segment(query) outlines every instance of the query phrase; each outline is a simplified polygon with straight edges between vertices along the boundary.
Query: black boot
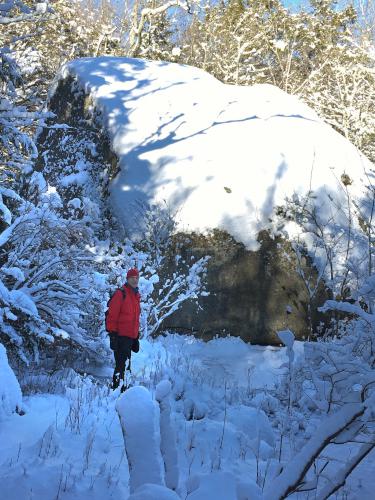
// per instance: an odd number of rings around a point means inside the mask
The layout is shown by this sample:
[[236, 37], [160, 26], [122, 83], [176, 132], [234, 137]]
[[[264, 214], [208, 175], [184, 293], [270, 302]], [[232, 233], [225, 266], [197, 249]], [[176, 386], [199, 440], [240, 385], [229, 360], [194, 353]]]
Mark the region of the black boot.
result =
[[120, 374], [118, 373], [114, 373], [113, 378], [112, 384], [111, 388], [114, 390], [117, 389], [120, 383]]

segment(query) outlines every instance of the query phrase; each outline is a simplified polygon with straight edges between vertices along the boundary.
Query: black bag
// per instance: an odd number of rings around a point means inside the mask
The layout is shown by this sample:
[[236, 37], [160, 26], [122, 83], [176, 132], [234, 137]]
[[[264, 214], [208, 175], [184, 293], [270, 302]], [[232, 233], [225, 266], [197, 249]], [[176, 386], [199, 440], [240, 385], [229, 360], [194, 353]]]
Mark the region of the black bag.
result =
[[[105, 312], [105, 328], [108, 333], [112, 333], [108, 330], [107, 325], [107, 318], [109, 311], [109, 306], [112, 299], [117, 290], [119, 290], [121, 291], [123, 296], [123, 300], [125, 300], [126, 296], [126, 293], [124, 289], [122, 288], [118, 288], [120, 289], [115, 290], [107, 302], [107, 309]], [[112, 347], [111, 348], [112, 350]]]

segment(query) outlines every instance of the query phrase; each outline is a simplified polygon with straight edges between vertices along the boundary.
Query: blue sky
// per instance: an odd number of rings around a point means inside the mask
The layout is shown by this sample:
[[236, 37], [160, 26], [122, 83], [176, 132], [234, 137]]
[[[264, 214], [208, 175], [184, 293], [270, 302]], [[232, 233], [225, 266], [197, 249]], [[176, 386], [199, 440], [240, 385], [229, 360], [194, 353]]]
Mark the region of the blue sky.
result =
[[[280, 0], [282, 4], [286, 7], [291, 9], [293, 11], [299, 11], [303, 6], [308, 9], [309, 4], [309, 0]], [[125, 1], [121, 0], [111, 0], [111, 2], [115, 7], [116, 5], [117, 10], [119, 13], [123, 10]], [[350, 3], [351, 3], [351, 0], [338, 0], [337, 5], [341, 8]]]

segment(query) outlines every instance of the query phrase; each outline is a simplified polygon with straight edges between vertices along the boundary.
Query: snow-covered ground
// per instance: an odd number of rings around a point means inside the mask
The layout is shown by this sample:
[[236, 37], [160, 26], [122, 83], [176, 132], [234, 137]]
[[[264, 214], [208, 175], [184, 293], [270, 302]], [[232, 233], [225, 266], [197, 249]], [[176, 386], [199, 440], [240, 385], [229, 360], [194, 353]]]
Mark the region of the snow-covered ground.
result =
[[[350, 142], [317, 117], [315, 112], [296, 98], [271, 85], [259, 85], [245, 87], [223, 84], [202, 70], [177, 64], [142, 60], [102, 57], [72, 61], [62, 69], [59, 79], [70, 75], [77, 79], [81, 88], [91, 95], [108, 131], [113, 150], [119, 159], [121, 170], [111, 184], [113, 204], [124, 223], [135, 234], [140, 221], [128, 216], [135, 211], [129, 208], [135, 200], [166, 205], [177, 217], [180, 229], [203, 231], [208, 228], [223, 228], [250, 248], [257, 248], [257, 232], [267, 226], [274, 208], [284, 204], [286, 195], [314, 193], [317, 210], [323, 221], [333, 217], [333, 206], [337, 212], [336, 223], [346, 225], [346, 220], [339, 208], [347, 202], [347, 194], [340, 177], [346, 173], [353, 182], [349, 188], [350, 196], [360, 198], [370, 164]], [[288, 230], [291, 235], [296, 229], [291, 224]]]
[[[44, 500], [127, 499], [129, 495], [129, 472], [128, 455], [142, 460], [152, 447], [158, 447], [158, 432], [154, 433], [153, 442], [146, 443], [146, 433], [136, 437], [138, 420], [140, 434], [144, 425], [148, 433], [154, 422], [147, 428], [147, 419], [154, 414], [160, 400], [161, 439], [165, 438], [165, 422], [169, 422], [174, 432], [179, 466], [169, 478], [169, 482], [178, 476], [178, 497], [166, 495], [162, 486], [145, 486], [130, 497], [134, 500], [186, 498], [190, 500], [241, 500], [261, 498], [261, 489], [266, 484], [280, 453], [280, 426], [284, 411], [276, 395], [288, 360], [286, 348], [250, 346], [238, 338], [218, 338], [206, 343], [190, 337], [169, 335], [152, 342], [143, 340], [141, 352], [133, 357], [133, 387], [123, 395], [108, 388], [113, 368], [111, 359], [101, 368], [87, 368], [90, 375], [79, 375], [71, 370], [60, 370], [48, 377], [28, 375], [23, 382], [24, 395], [22, 405], [25, 415], [14, 414], [5, 416], [0, 420], [0, 472], [1, 498], [5, 500], [35, 499]], [[373, 452], [351, 476], [338, 498], [371, 499], [375, 457]], [[293, 455], [299, 450], [303, 437], [319, 423], [307, 413], [301, 416], [300, 427], [294, 430], [293, 439], [284, 440], [281, 453], [284, 459]], [[126, 455], [118, 411], [122, 413], [128, 433], [129, 447]], [[338, 446], [328, 451], [340, 463], [346, 458]], [[296, 360], [303, 360], [303, 343], [294, 343]], [[298, 493], [294, 498], [309, 498], [308, 493]], [[141, 443], [137, 448], [130, 444]]]

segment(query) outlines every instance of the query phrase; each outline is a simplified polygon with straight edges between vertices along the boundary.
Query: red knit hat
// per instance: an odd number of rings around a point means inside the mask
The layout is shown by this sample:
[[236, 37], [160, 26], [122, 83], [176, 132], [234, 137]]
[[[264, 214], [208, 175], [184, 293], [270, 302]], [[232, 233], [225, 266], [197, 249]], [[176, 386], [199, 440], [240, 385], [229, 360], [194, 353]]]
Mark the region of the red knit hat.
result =
[[131, 268], [133, 269], [129, 269], [126, 276], [127, 278], [132, 277], [139, 277], [139, 271], [135, 268]]

